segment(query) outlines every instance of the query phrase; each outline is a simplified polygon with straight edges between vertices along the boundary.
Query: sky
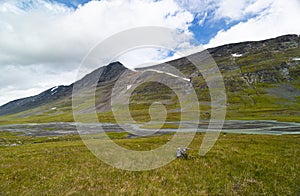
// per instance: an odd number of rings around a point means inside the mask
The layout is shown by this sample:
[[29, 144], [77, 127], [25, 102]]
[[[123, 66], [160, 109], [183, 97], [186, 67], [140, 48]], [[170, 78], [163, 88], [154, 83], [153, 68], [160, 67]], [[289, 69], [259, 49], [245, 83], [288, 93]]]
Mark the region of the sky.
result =
[[[192, 49], [200, 45], [206, 48], [232, 43], [247, 41], [256, 41], [275, 37], [286, 34], [300, 34], [299, 20], [300, 16], [300, 0], [294, 0], [103, 0], [99, 1], [79, 0], [0, 0], [0, 105], [16, 99], [34, 95], [54, 86], [70, 84], [75, 81], [80, 64], [84, 58], [97, 44], [115, 34], [135, 27], [152, 26], [168, 27], [188, 36], [188, 40], [176, 39], [174, 50]], [[168, 57], [168, 53], [155, 49], [143, 49], [120, 56], [121, 63], [130, 68], [134, 68], [144, 63], [160, 61]]]

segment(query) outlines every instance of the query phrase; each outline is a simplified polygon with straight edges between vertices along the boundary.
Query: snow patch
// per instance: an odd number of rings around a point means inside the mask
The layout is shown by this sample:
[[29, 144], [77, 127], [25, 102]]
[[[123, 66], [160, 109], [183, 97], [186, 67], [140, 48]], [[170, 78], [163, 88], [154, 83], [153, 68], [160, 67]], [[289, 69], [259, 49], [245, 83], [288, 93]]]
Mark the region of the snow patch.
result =
[[56, 110], [58, 108], [54, 107], [52, 108], [50, 109], [52, 110]]
[[300, 61], [300, 58], [293, 58], [294, 61]]
[[144, 71], [150, 71], [154, 72], [168, 75], [174, 77], [181, 79], [185, 81], [191, 82], [190, 81], [190, 79], [181, 77], [177, 75], [170, 73], [157, 70], [151, 69], [146, 70]]
[[53, 95], [57, 93], [57, 91], [54, 91], [54, 92], [50, 94]]
[[133, 85], [128, 85], [127, 88], [128, 91], [132, 86]]
[[235, 53], [231, 55], [233, 56], [231, 57], [238, 57], [236, 58], [241, 57], [244, 55], [242, 54]]
[[54, 87], [51, 89], [51, 93], [52, 92], [57, 89], [58, 89], [58, 86]]

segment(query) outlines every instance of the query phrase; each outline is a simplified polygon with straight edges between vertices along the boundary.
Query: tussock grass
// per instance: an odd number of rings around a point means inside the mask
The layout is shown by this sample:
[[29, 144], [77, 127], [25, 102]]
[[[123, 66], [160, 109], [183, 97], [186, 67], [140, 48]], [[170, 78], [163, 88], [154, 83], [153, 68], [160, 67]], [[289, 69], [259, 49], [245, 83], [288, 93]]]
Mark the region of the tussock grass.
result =
[[[135, 195], [296, 195], [300, 193], [300, 135], [282, 136], [246, 135], [222, 134], [213, 149], [204, 157], [198, 156], [198, 150], [204, 135], [198, 133], [190, 146], [190, 160], [178, 159], [163, 167], [152, 171], [134, 172], [119, 170], [107, 165], [98, 159], [87, 149], [78, 136], [50, 137], [27, 137], [14, 134], [1, 132], [0, 163], [0, 195]], [[110, 135], [116, 143], [129, 149], [144, 150], [156, 148], [168, 141], [173, 135], [167, 135], [135, 139], [125, 139], [123, 134], [114, 133]], [[3, 144], [12, 143], [22, 141], [18, 146], [4, 146]]]

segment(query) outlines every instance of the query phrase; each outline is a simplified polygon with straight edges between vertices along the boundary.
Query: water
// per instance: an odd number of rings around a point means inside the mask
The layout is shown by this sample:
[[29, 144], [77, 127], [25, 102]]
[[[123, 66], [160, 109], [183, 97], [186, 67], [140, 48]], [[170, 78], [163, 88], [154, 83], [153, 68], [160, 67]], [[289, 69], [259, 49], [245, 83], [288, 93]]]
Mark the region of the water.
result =
[[[0, 126], [0, 131], [17, 132], [21, 132], [21, 135], [34, 136], [57, 136], [71, 134], [78, 134], [77, 127], [80, 127], [80, 134], [90, 134], [99, 133], [104, 131], [113, 132], [124, 132], [124, 129], [132, 131], [134, 133], [142, 133], [140, 135], [145, 135], [160, 134], [168, 132], [174, 132], [178, 131], [185, 132], [195, 131], [194, 127], [198, 125], [193, 122], [182, 122], [182, 129], [165, 129], [161, 130], [147, 129], [141, 129], [139, 125], [122, 125], [123, 129], [119, 126], [117, 124], [105, 123], [102, 124], [98, 123], [85, 124], [81, 123], [68, 123], [61, 122], [57, 123], [31, 124], [19, 124]], [[260, 121], [250, 121], [233, 120], [229, 121], [225, 121], [222, 132], [224, 133], [247, 134], [260, 134], [273, 135], [296, 134], [300, 134], [300, 123], [283, 122], [259, 120]], [[208, 122], [202, 121], [198, 126], [197, 132], [207, 132]], [[173, 122], [172, 124], [177, 124], [179, 123]]]

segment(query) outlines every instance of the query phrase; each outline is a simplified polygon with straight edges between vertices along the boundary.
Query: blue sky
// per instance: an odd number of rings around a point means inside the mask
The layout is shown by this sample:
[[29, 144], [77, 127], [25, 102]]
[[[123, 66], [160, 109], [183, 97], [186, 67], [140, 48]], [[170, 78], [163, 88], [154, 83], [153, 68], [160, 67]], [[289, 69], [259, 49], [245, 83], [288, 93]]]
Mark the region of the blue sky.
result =
[[[176, 29], [188, 38], [182, 40], [180, 36], [174, 38], [173, 47], [179, 50], [191, 50], [197, 45], [202, 45], [206, 48], [237, 42], [261, 40], [275, 37], [286, 34], [300, 34], [299, 20], [300, 16], [300, 0], [294, 0], [104, 0], [98, 1], [76, 0], [0, 0], [0, 105], [15, 99], [33, 95], [57, 85], [72, 83], [76, 78], [78, 69], [83, 59], [96, 44], [115, 34], [132, 28], [146, 26], [158, 26]], [[147, 62], [154, 62], [167, 58], [170, 53], [159, 50], [143, 50], [128, 53], [120, 58], [126, 66], [133, 68]]]
[[79, 5], [83, 5], [91, 0], [53, 0], [51, 1], [55, 1], [63, 4], [69, 7], [76, 9], [78, 6]]

